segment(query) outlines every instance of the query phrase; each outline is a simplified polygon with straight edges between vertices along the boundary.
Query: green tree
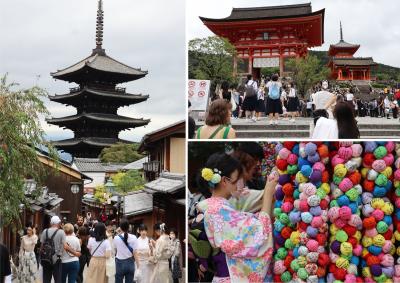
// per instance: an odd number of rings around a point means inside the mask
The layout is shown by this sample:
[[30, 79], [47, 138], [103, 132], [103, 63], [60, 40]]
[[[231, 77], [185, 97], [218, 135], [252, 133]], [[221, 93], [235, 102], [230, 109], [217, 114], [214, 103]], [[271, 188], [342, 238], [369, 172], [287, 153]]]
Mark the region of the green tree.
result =
[[143, 189], [145, 182], [141, 174], [138, 170], [130, 170], [125, 173], [120, 172], [113, 176], [112, 180], [118, 191], [122, 193], [126, 193]]
[[99, 185], [95, 187], [94, 199], [98, 202], [103, 203], [107, 202], [106, 201], [106, 193], [107, 195], [106, 189], [104, 185]]
[[[28, 89], [18, 89], [18, 84], [14, 83], [9, 84], [7, 81], [7, 74], [0, 78], [0, 226], [5, 226], [11, 223], [19, 225], [19, 217], [20, 205], [29, 206], [28, 198], [25, 194], [24, 181], [27, 178], [32, 178], [38, 183], [37, 188], [41, 187], [46, 176], [46, 172], [44, 167], [37, 157], [37, 148], [47, 147], [51, 157], [57, 162], [57, 152], [45, 138], [45, 134], [40, 124], [39, 116], [50, 114], [45, 106], [43, 101], [48, 95], [46, 91], [36, 86]], [[33, 198], [42, 192], [38, 190], [29, 197]]]
[[215, 83], [219, 83], [224, 80], [233, 81], [233, 57], [236, 51], [233, 45], [229, 43], [229, 41], [223, 38], [215, 36], [211, 36], [206, 38], [197, 38], [189, 41], [189, 45], [188, 49], [189, 53], [189, 79], [204, 79], [213, 81]]
[[289, 60], [286, 65], [288, 70], [292, 71], [292, 77], [297, 88], [297, 90], [301, 97], [304, 97], [308, 90], [314, 85], [321, 80], [328, 79], [330, 72], [329, 68], [322, 65], [320, 61], [316, 56], [312, 55], [308, 55], [304, 58], [293, 58]]
[[100, 156], [101, 161], [105, 163], [130, 163], [138, 160], [144, 157], [144, 155], [140, 154], [137, 152], [139, 145], [140, 144], [134, 143], [130, 144], [122, 143], [117, 143], [108, 148], [104, 148], [101, 153]]

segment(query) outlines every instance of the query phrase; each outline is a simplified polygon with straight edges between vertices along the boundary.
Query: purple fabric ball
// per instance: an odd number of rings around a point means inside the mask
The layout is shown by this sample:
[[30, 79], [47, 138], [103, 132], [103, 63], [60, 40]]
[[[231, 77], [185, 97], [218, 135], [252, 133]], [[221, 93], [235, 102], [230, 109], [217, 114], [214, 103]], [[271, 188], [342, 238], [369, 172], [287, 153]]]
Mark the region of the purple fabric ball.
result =
[[311, 207], [309, 212], [314, 216], [320, 216], [322, 213], [321, 207], [319, 206], [314, 206], [316, 207]]
[[394, 268], [391, 266], [387, 267], [382, 268], [382, 271], [387, 277], [392, 278], [394, 275]]
[[315, 163], [319, 162], [320, 160], [320, 158], [318, 154], [316, 153], [312, 155], [308, 155], [307, 159], [309, 162], [314, 164]]
[[283, 144], [281, 143], [277, 143], [275, 147], [275, 152], [277, 155], [282, 148], [283, 148]]
[[332, 252], [334, 252], [336, 254], [340, 254], [340, 247], [341, 243], [338, 241], [336, 240], [332, 242], [331, 247]]
[[305, 151], [306, 155], [314, 155], [316, 153], [317, 149], [317, 148], [316, 144], [309, 142], [311, 143], [307, 143], [305, 147]]
[[291, 182], [290, 176], [287, 174], [282, 174], [284, 175], [280, 175], [279, 178], [278, 183], [281, 185], [283, 185], [287, 183]]
[[307, 235], [312, 238], [315, 238], [318, 234], [318, 229], [311, 226], [308, 226], [306, 230]]
[[301, 218], [301, 213], [298, 211], [293, 211], [289, 213], [289, 219], [291, 223], [296, 223], [300, 222]]
[[313, 184], [321, 182], [322, 178], [322, 172], [318, 170], [313, 170], [313, 171], [310, 176], [310, 180]]
[[371, 272], [374, 277], [377, 277], [381, 275], [382, 273], [382, 269], [380, 265], [376, 264], [372, 265], [370, 267]]
[[275, 193], [275, 196], [277, 200], [283, 200], [285, 195], [282, 189], [282, 187], [281, 187], [277, 188], [277, 189]]
[[275, 240], [276, 244], [278, 244], [280, 246], [284, 246], [286, 240], [285, 239], [281, 234], [277, 234], [279, 235], [276, 235]]
[[364, 145], [364, 150], [365, 152], [369, 152], [372, 153], [377, 147], [377, 146], [376, 142], [372, 141], [368, 141], [370, 142], [365, 142]]

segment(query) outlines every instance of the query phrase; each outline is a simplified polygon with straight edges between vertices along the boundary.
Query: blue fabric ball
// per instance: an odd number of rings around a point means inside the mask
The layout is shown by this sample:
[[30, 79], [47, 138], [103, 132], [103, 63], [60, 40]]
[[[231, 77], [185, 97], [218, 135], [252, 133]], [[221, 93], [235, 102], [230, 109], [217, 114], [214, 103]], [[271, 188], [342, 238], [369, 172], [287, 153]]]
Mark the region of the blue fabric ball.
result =
[[292, 153], [297, 155], [298, 157], [299, 153], [299, 145], [297, 142], [296, 144], [292, 149]]
[[356, 214], [358, 210], [358, 206], [357, 203], [353, 202], [351, 202], [348, 206], [351, 210], [352, 214]]
[[307, 233], [309, 237], [314, 238], [318, 235], [319, 230], [318, 229], [311, 226], [308, 226], [306, 230], [306, 234]]
[[373, 192], [373, 196], [376, 197], [383, 197], [385, 196], [387, 192], [386, 187], [383, 187], [375, 186]]
[[305, 151], [306, 155], [314, 155], [316, 153], [317, 149], [317, 145], [313, 143], [309, 142], [310, 143], [307, 143], [305, 147]]
[[304, 176], [309, 177], [310, 177], [311, 173], [312, 173], [312, 169], [310, 165], [303, 165], [301, 168], [301, 172]]
[[278, 220], [276, 219], [274, 223], [274, 228], [276, 231], [281, 232], [282, 230], [285, 226], [285, 225]]
[[378, 255], [382, 252], [382, 248], [374, 245], [372, 245], [368, 247], [368, 251], [372, 254], [374, 255]]
[[282, 207], [283, 201], [280, 200], [276, 200], [275, 203], [276, 207]]
[[348, 197], [345, 195], [340, 196], [337, 200], [337, 202], [340, 207], [345, 206], [349, 206], [350, 202]]
[[367, 152], [372, 153], [377, 147], [377, 143], [373, 141], [368, 141], [370, 142], [365, 142], [364, 145], [364, 151]]
[[311, 163], [305, 159], [300, 157], [298, 159], [298, 168], [302, 168], [302, 166], [307, 165], [311, 165]]
[[298, 211], [294, 210], [289, 213], [289, 219], [291, 223], [296, 223], [300, 222], [301, 218], [301, 213]]
[[388, 215], [385, 215], [384, 219], [383, 220], [388, 226], [392, 224], [393, 222], [392, 217]]
[[360, 262], [360, 261], [359, 257], [355, 256], [352, 256], [350, 260], [351, 263], [354, 264], [358, 266]]
[[293, 255], [296, 259], [299, 255], [298, 250], [298, 247], [295, 247], [293, 250]]
[[308, 155], [307, 160], [313, 164], [321, 160], [320, 159], [320, 158], [318, 154], [316, 153], [312, 155]]
[[389, 192], [393, 185], [392, 181], [390, 180], [388, 180], [386, 186], [385, 187], [387, 191], [388, 192]]
[[320, 216], [322, 213], [321, 207], [319, 206], [314, 206], [316, 207], [311, 207], [309, 212], [314, 216]]
[[303, 212], [302, 214], [301, 212], [301, 218], [303, 222], [307, 223], [311, 223], [313, 218], [314, 217], [310, 214], [312, 213], [307, 212]]

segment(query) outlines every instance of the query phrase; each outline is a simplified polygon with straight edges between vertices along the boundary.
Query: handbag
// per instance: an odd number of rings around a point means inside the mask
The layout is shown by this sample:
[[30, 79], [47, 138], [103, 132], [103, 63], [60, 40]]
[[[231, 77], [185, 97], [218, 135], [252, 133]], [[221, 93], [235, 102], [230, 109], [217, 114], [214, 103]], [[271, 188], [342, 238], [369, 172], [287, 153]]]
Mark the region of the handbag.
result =
[[231, 99], [232, 111], [235, 111], [237, 107], [235, 99], [234, 100], [233, 95], [231, 95]]

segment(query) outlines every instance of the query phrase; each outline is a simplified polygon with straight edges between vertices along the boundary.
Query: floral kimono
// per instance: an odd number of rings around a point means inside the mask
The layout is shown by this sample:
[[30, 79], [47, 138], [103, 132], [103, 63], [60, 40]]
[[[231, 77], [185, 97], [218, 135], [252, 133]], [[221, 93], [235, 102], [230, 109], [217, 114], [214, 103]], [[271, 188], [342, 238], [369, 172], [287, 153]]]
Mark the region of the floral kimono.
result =
[[231, 281], [234, 282], [264, 282], [272, 259], [273, 248], [271, 219], [267, 213], [261, 212], [256, 214], [237, 211], [227, 199], [216, 197], [212, 197], [203, 201], [198, 204], [198, 209], [204, 212], [204, 224], [208, 239], [213, 247], [218, 247], [225, 253]]

